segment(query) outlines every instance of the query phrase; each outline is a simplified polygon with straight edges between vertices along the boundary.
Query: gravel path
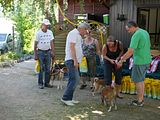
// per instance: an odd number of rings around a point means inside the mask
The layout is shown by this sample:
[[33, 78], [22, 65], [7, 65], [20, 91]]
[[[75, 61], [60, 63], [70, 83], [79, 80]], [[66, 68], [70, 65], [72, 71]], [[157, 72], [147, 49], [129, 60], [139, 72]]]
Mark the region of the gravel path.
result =
[[[0, 68], [0, 120], [160, 120], [160, 109], [157, 107], [160, 106], [160, 100], [157, 100], [146, 98], [144, 107], [140, 107], [128, 106], [127, 103], [136, 96], [124, 94], [124, 100], [118, 100], [118, 111], [113, 110], [112, 112], [108, 113], [105, 107], [100, 104], [100, 95], [92, 96], [88, 86], [86, 89], [82, 90], [77, 89], [75, 93], [75, 98], [81, 102], [73, 107], [68, 107], [61, 103], [60, 99], [62, 95], [64, 90], [57, 90], [56, 87], [52, 88], [38, 89], [37, 82], [37, 78], [34, 72], [34, 60], [29, 60], [21, 63], [17, 63], [15, 66], [7, 68]], [[56, 86], [56, 81], [55, 84]]]

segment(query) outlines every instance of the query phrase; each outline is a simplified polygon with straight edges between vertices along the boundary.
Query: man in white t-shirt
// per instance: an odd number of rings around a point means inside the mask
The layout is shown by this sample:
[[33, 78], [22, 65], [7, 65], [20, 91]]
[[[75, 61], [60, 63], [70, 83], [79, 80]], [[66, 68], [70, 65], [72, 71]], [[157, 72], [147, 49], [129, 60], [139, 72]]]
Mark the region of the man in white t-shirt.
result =
[[87, 23], [80, 23], [80, 24], [76, 30], [76, 28], [69, 32], [67, 38], [66, 42], [65, 55], [66, 53], [65, 59], [65, 63], [69, 71], [69, 78], [67, 86], [62, 98], [61, 101], [67, 105], [69, 105], [71, 106], [79, 102], [80, 101], [77, 101], [73, 100], [73, 94], [78, 83], [80, 79], [78, 68], [78, 63], [80, 63], [82, 59], [83, 55], [82, 50], [82, 38], [81, 36], [85, 35], [90, 27]]
[[[44, 86], [49, 88], [53, 88], [52, 87], [49, 83], [50, 79], [50, 72], [51, 58], [51, 56], [53, 60], [54, 58], [54, 54], [55, 56], [54, 51], [55, 53], [54, 48], [54, 42], [53, 44], [54, 37], [52, 31], [48, 29], [49, 24], [50, 26], [50, 21], [48, 19], [44, 19], [42, 22], [41, 28], [36, 34], [36, 38], [34, 46], [35, 60], [39, 60], [40, 62], [40, 72], [38, 78], [38, 84], [40, 89], [43, 89], [44, 87]], [[43, 81], [43, 72], [45, 72], [45, 78], [43, 83]]]

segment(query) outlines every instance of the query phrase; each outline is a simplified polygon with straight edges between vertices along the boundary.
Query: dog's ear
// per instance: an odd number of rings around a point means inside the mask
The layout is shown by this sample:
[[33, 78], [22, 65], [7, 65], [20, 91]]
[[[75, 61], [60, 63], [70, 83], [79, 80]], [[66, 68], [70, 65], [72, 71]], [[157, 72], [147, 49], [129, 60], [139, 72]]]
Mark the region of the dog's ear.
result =
[[67, 67], [63, 67], [62, 70], [64, 73], [68, 72], [68, 71]]
[[96, 77], [94, 79], [95, 83], [96, 82], [100, 79]]

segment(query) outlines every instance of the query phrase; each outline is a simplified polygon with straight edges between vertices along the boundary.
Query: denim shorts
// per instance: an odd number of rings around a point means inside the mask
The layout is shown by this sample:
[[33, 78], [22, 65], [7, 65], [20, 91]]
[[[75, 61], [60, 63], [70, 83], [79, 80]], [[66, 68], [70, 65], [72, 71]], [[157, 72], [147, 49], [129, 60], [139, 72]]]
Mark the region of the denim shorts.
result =
[[145, 78], [146, 73], [149, 68], [150, 64], [147, 64], [143, 65], [133, 65], [132, 71], [132, 75], [131, 76], [133, 81], [136, 82], [143, 82]]

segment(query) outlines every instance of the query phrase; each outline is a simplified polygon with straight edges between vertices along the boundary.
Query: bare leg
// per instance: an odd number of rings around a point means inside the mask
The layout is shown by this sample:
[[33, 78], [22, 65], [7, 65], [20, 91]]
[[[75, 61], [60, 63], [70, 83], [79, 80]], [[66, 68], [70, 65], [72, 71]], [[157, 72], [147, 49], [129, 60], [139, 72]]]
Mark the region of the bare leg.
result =
[[81, 80], [83, 85], [86, 84], [85, 78], [87, 77], [83, 76], [82, 75]]
[[93, 88], [94, 78], [90, 78], [91, 82], [90, 80], [90, 86], [92, 90]]
[[113, 102], [111, 98], [109, 98], [109, 107], [108, 112], [110, 112], [112, 108], [113, 104]]
[[115, 96], [114, 99], [115, 110], [117, 110], [117, 101]]
[[144, 82], [136, 82], [135, 85], [136, 85], [137, 95], [137, 99], [140, 103], [141, 102], [144, 100]]
[[86, 81], [87, 77], [85, 76], [81, 76], [81, 84], [80, 89], [83, 89], [87, 86]]

